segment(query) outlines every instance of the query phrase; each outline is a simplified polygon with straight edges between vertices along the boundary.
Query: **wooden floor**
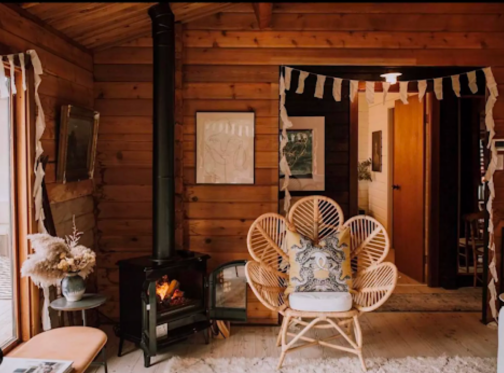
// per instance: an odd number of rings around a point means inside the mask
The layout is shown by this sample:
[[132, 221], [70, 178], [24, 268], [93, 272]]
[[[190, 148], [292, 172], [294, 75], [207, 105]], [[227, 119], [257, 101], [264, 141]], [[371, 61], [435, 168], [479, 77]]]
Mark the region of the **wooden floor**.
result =
[[[365, 357], [401, 358], [411, 356], [437, 357], [445, 355], [454, 356], [497, 357], [497, 331], [479, 323], [480, 313], [372, 313], [361, 316], [361, 324], [363, 329]], [[165, 373], [168, 360], [171, 356], [208, 358], [255, 357], [278, 357], [281, 349], [274, 345], [279, 327], [242, 327], [232, 326], [232, 336], [226, 340], [213, 339], [209, 345], [204, 344], [203, 336], [199, 334], [186, 341], [172, 347], [168, 352], [153, 358], [154, 365], [148, 369], [143, 368], [143, 354], [130, 343], [125, 343], [124, 351], [133, 351], [120, 358], [117, 357], [117, 339], [113, 334], [110, 327], [104, 327], [109, 337], [107, 348], [109, 372], [125, 373], [136, 372]], [[317, 358], [349, 356], [343, 353], [328, 348], [314, 347], [300, 350], [298, 354], [287, 355], [286, 362], [300, 358]], [[87, 373], [103, 372], [104, 368], [89, 368]]]

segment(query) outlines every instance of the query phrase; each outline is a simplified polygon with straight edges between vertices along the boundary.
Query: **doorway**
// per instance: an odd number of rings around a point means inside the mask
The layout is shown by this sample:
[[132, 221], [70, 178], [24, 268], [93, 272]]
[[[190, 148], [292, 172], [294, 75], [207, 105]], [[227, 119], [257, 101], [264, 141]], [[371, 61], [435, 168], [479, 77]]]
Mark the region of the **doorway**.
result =
[[375, 103], [369, 104], [366, 100], [364, 92], [359, 92], [359, 161], [362, 162], [368, 159], [370, 163], [371, 180], [359, 181], [359, 208], [366, 214], [374, 217], [385, 227], [391, 240], [392, 249], [387, 260], [395, 263], [401, 273], [401, 280], [411, 283], [425, 284], [425, 147], [426, 137], [425, 128], [425, 99], [420, 101], [417, 94], [410, 93], [407, 104], [401, 102], [399, 92], [388, 93], [384, 101], [382, 93], [375, 93]]
[[[359, 162], [367, 161], [370, 165], [371, 181], [359, 181], [359, 211], [375, 218], [382, 223], [389, 234], [392, 248], [387, 260], [395, 263], [400, 273], [397, 290], [398, 294], [395, 304], [386, 306], [388, 310], [412, 310], [403, 307], [408, 305], [420, 310], [452, 310], [462, 307], [466, 311], [479, 311], [481, 307], [482, 292], [481, 281], [475, 286], [467, 279], [471, 278], [474, 262], [471, 251], [463, 264], [469, 266], [470, 273], [457, 272], [457, 249], [465, 234], [463, 221], [465, 215], [484, 205], [481, 193], [481, 165], [486, 163], [482, 156], [484, 147], [483, 139], [485, 134], [480, 105], [484, 105], [484, 98], [472, 96], [470, 103], [468, 97], [452, 98], [456, 103], [459, 99], [461, 104], [453, 105], [447, 91], [443, 108], [432, 92], [428, 92], [420, 102], [417, 92], [408, 93], [408, 103], [403, 103], [396, 92], [388, 93], [384, 102], [382, 93], [376, 92], [374, 104], [367, 103], [365, 92], [358, 93], [359, 115]], [[444, 144], [447, 136], [455, 140], [450, 155], [456, 171], [448, 176], [444, 163], [442, 179], [451, 178], [451, 189], [439, 190], [440, 176], [432, 171], [439, 171], [439, 160], [447, 162], [447, 153], [433, 155], [433, 131], [437, 141]], [[449, 263], [443, 263], [445, 267], [455, 268], [454, 274], [442, 273], [443, 279], [436, 283], [429, 271], [432, 257], [441, 254], [452, 256]], [[438, 187], [436, 195], [457, 200], [450, 209], [444, 206], [443, 213], [447, 220], [431, 221], [431, 217], [439, 202], [432, 198], [433, 187]], [[455, 125], [450, 127], [453, 133], [440, 131], [441, 122], [446, 123], [448, 117]], [[446, 246], [439, 248], [429, 244], [436, 241], [445, 240]], [[440, 267], [432, 267], [434, 273], [439, 275]], [[482, 263], [478, 264], [478, 272], [482, 271]], [[437, 167], [433, 167], [433, 162], [437, 162]]]

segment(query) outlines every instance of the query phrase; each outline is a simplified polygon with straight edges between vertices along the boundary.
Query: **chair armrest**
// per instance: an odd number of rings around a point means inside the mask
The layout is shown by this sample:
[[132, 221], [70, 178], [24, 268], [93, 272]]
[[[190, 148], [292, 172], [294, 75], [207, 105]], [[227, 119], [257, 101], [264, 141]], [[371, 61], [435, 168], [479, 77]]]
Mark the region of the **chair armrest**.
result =
[[288, 283], [288, 275], [283, 273], [274, 271], [268, 267], [255, 261], [248, 261], [245, 267], [245, 272], [248, 284], [258, 299], [264, 306], [273, 311], [280, 312], [283, 316], [283, 311], [288, 305], [287, 297], [284, 293]]
[[385, 302], [392, 294], [397, 284], [398, 272], [395, 265], [388, 262], [373, 265], [357, 273], [353, 281], [353, 288], [352, 295], [354, 306], [361, 312], [369, 312], [375, 310], [385, 303]]

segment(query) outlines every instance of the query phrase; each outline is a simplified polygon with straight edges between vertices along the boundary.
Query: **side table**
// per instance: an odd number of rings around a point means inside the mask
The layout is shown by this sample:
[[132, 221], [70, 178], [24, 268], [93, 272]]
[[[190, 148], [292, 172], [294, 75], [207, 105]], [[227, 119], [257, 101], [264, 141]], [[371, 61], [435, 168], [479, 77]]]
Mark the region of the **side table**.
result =
[[87, 293], [89, 294], [84, 294], [81, 300], [76, 302], [69, 302], [63, 297], [57, 299], [52, 301], [50, 305], [53, 309], [65, 312], [69, 312], [82, 311], [83, 326], [87, 326], [86, 314], [86, 310], [91, 309], [98, 307], [102, 305], [106, 302], [107, 298], [103, 295], [97, 294], [91, 294]]
[[[100, 306], [104, 304], [107, 299], [104, 295], [87, 293], [88, 294], [84, 294], [81, 300], [76, 302], [69, 302], [63, 297], [57, 299], [51, 302], [50, 306], [54, 309], [59, 311], [68, 312], [72, 312], [81, 311], [82, 313], [83, 326], [87, 326], [86, 310], [95, 308]], [[102, 357], [103, 361], [94, 362], [91, 364], [96, 364], [104, 366], [105, 370], [105, 373], [108, 373], [108, 370], [106, 358], [106, 347], [104, 346], [101, 352]]]

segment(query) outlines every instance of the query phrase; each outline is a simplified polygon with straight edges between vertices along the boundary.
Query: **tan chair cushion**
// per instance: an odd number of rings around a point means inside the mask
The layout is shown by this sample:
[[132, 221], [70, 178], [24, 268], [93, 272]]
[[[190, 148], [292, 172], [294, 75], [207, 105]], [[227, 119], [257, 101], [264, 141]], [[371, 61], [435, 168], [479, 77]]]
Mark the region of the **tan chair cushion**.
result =
[[7, 357], [45, 359], [68, 360], [73, 361], [73, 368], [75, 373], [83, 373], [105, 345], [107, 341], [107, 335], [102, 331], [95, 328], [80, 326], [75, 326], [71, 327], [63, 327], [44, 332], [37, 335], [28, 341], [22, 344], [7, 355]]

